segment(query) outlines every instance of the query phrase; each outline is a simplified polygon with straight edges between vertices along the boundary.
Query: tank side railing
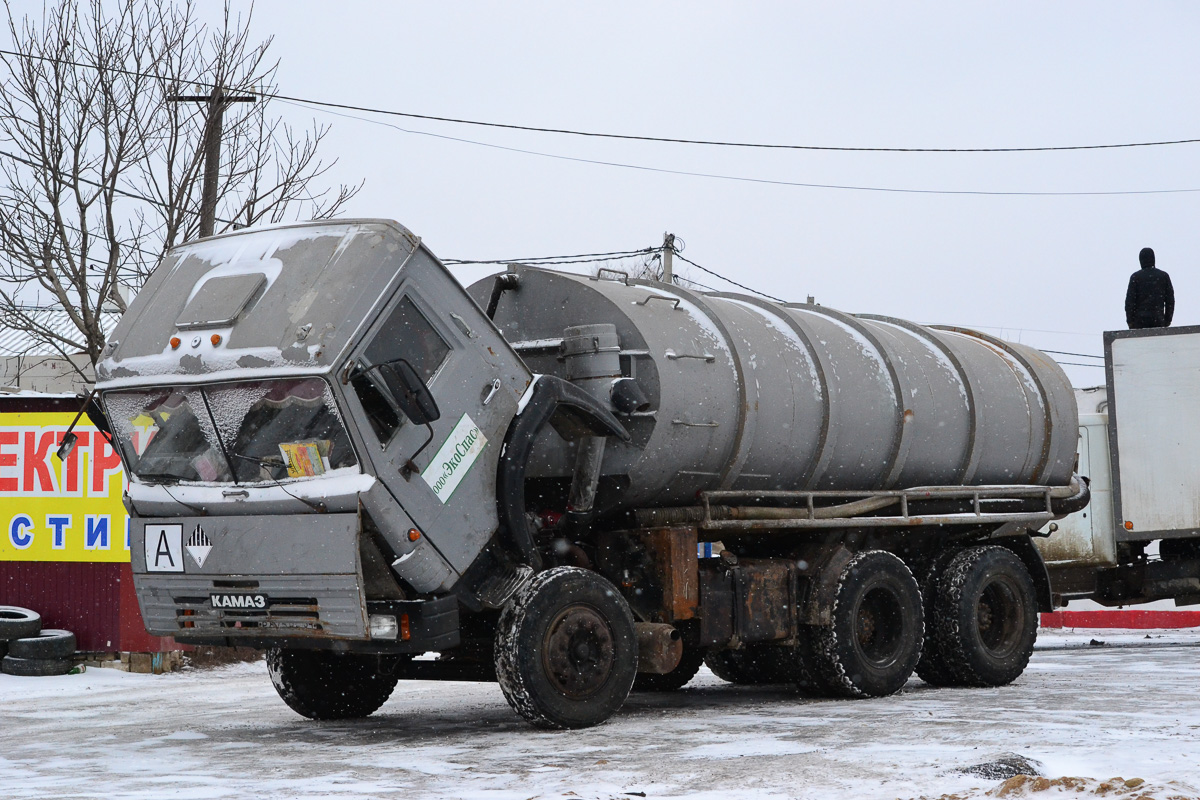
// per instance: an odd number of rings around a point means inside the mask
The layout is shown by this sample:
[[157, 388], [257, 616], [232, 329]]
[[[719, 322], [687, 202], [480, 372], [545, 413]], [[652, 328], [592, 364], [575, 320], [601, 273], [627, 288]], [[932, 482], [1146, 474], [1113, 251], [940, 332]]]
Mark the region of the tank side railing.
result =
[[[1055, 511], [1052, 503], [1075, 495], [1080, 489], [1073, 480], [1070, 485], [1057, 487], [1016, 485], [917, 487], [903, 490], [836, 490], [820, 491], [724, 490], [700, 492], [698, 506], [639, 510], [637, 516], [639, 524], [646, 526], [681, 524], [697, 525], [701, 530], [760, 531], [787, 529], [824, 529], [844, 527], [905, 527], [943, 525], [985, 525], [1010, 523], [1037, 529], [1061, 514]], [[926, 514], [911, 513], [909, 504], [953, 500], [969, 501], [970, 510]], [[1022, 501], [1030, 501], [1031, 509], [987, 511], [987, 501]], [[877, 515], [881, 510], [899, 506], [897, 514]], [[848, 501], [831, 505], [829, 501]]]

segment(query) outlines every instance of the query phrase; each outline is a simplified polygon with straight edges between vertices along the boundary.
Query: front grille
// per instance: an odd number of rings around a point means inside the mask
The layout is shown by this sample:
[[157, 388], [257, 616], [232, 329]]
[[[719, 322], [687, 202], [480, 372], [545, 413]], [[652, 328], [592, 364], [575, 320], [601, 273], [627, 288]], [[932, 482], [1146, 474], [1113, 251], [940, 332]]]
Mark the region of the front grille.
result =
[[[352, 575], [294, 575], [215, 580], [200, 576], [182, 575], [143, 575], [138, 576], [138, 591], [148, 629], [158, 635], [205, 636], [236, 637], [318, 635], [340, 638], [367, 639], [365, 605], [357, 577]], [[210, 595], [240, 592], [266, 595], [268, 605], [264, 608], [213, 608]]]
[[[185, 596], [174, 597], [177, 621], [180, 629], [200, 631], [218, 629], [263, 628], [283, 628], [322, 631], [324, 627], [321, 622], [319, 604], [317, 598], [273, 597], [268, 594], [268, 607], [263, 609], [221, 609], [211, 608], [209, 597]], [[230, 581], [213, 582], [215, 590], [229, 588]], [[258, 582], [253, 582], [253, 587], [242, 584], [235, 588], [258, 588]]]

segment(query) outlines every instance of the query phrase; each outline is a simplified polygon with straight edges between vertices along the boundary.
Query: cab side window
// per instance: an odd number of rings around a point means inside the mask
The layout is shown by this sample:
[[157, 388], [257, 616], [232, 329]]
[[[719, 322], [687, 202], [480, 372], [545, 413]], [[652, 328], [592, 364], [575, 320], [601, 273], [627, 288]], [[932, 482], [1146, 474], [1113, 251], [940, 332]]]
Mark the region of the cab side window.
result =
[[[399, 302], [375, 337], [368, 346], [361, 360], [364, 365], [383, 365], [402, 359], [407, 361], [428, 385], [449, 355], [451, 348], [410, 298], [406, 295]], [[382, 380], [377, 370], [370, 370], [358, 376], [352, 383], [367, 415], [374, 432], [381, 442], [386, 444], [403, 423], [404, 417], [396, 407], [386, 399], [386, 392], [381, 391]]]

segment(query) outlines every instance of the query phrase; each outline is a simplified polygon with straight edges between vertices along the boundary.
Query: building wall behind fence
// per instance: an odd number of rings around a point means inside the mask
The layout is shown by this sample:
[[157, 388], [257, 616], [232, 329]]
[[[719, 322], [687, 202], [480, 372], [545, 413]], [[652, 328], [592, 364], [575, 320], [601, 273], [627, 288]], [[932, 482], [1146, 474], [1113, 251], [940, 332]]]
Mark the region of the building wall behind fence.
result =
[[83, 417], [75, 430], [79, 440], [75, 450], [62, 462], [55, 453], [80, 404], [74, 397], [16, 396], [0, 398], [0, 604], [28, 607], [42, 614], [44, 627], [69, 629], [76, 633], [81, 651], [172, 650], [173, 642], [146, 635], [132, 588], [127, 515], [122, 500], [125, 478], [114, 446]]

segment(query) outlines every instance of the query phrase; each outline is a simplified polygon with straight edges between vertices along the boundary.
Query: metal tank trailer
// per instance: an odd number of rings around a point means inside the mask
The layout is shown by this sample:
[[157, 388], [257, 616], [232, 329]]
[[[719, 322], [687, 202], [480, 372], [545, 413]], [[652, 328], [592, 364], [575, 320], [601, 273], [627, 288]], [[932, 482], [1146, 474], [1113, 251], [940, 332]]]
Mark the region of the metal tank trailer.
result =
[[463, 290], [415, 235], [391, 221], [317, 222], [205, 239], [171, 250], [122, 318], [100, 364], [92, 418], [116, 440], [128, 473], [127, 504], [135, 586], [148, 631], [187, 642], [265, 648], [273, 683], [288, 706], [313, 719], [366, 716], [385, 702], [399, 678], [497, 680], [514, 710], [538, 726], [572, 728], [597, 724], [618, 710], [630, 690], [678, 689], [706, 662], [720, 677], [740, 683], [787, 682], [820, 696], [876, 696], [896, 691], [914, 672], [935, 685], [1002, 685], [1021, 674], [1032, 650], [1038, 609], [1051, 610], [1050, 586], [1030, 533], [1087, 503], [1087, 486], [1072, 476], [1077, 417], [1073, 394], [1059, 366], [1036, 350], [967, 331], [685, 289], [606, 272], [605, 280], [520, 266]]

